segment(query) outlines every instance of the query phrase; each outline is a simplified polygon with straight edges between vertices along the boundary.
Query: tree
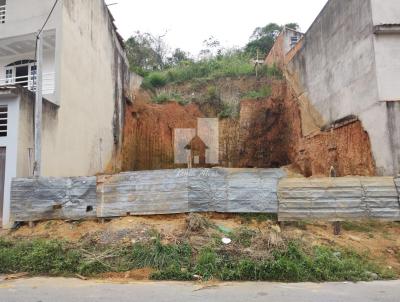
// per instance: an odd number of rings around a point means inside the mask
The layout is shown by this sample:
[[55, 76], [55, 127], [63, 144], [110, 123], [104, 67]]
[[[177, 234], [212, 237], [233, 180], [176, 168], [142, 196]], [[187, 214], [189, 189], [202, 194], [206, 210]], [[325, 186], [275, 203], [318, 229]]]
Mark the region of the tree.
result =
[[287, 28], [293, 29], [297, 31], [299, 30], [299, 26], [298, 23], [289, 23], [284, 26]]
[[131, 69], [140, 74], [144, 75], [150, 71], [154, 71], [163, 69], [165, 65], [166, 61], [166, 57], [168, 52], [168, 48], [164, 40], [165, 35], [155, 36], [149, 33], [142, 33], [138, 30], [134, 35], [129, 38], [125, 43], [127, 55]]
[[200, 59], [209, 59], [215, 56], [221, 56], [224, 50], [221, 46], [221, 44], [219, 40], [212, 36], [209, 37], [209, 38], [203, 41], [203, 46], [204, 48], [200, 51], [199, 56]]
[[248, 43], [245, 48], [245, 51], [252, 56], [255, 56], [258, 50], [262, 55], [266, 55], [272, 48], [274, 44], [276, 38], [285, 26], [292, 29], [298, 30], [299, 27], [297, 23], [289, 23], [283, 26], [279, 25], [275, 23], [270, 23], [263, 27], [257, 27], [253, 32]]
[[189, 54], [185, 52], [179, 48], [176, 48], [170, 57], [167, 58], [168, 66], [175, 66], [180, 64], [183, 62], [191, 61], [190, 57], [189, 59]]

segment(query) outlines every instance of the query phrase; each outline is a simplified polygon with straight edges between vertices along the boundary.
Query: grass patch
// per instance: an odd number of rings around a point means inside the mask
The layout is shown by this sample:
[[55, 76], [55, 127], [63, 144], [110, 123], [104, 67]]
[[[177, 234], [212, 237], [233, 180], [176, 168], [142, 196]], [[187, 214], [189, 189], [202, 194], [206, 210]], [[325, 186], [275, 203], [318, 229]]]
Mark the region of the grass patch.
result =
[[[293, 282], [308, 281], [347, 281], [370, 280], [375, 276], [379, 279], [393, 278], [394, 274], [368, 261], [366, 256], [349, 251], [320, 246], [309, 248], [296, 241], [289, 241], [283, 246], [274, 248], [267, 253], [265, 257], [257, 260], [251, 259], [239, 249], [231, 250], [222, 245], [205, 247], [198, 252], [194, 251], [188, 243], [172, 244], [163, 244], [159, 238], [145, 243], [139, 243], [121, 246], [105, 246], [93, 244], [73, 244], [62, 241], [50, 240], [8, 241], [0, 239], [0, 273], [28, 272], [34, 275], [69, 276], [77, 273], [87, 276], [94, 276], [100, 273], [109, 272], [123, 272], [140, 268], [151, 268], [156, 270], [150, 277], [156, 280], [192, 280], [194, 275], [200, 275], [203, 280], [216, 279], [228, 281], [239, 280], [253, 280]], [[252, 242], [248, 240], [253, 236], [250, 230], [242, 229], [235, 233], [232, 240], [246, 247]]]
[[163, 104], [170, 101], [174, 101], [183, 106], [184, 106], [190, 103], [191, 102], [185, 99], [180, 95], [176, 93], [169, 93], [171, 94], [165, 93], [161, 93], [157, 95], [152, 99], [153, 102], [159, 104]]
[[0, 240], [0, 273], [28, 272], [34, 274], [57, 275], [69, 275], [78, 272], [78, 268], [80, 264], [80, 254], [65, 243], [61, 241], [35, 240], [31, 241], [9, 242], [11, 241]]
[[253, 99], [257, 100], [264, 99], [268, 97], [272, 94], [272, 90], [271, 86], [265, 85], [267, 86], [263, 86], [260, 90], [256, 90], [250, 91], [243, 95], [242, 98], [243, 99]]
[[352, 231], [364, 233], [369, 233], [375, 231], [379, 226], [377, 222], [373, 221], [364, 222], [360, 222], [344, 221], [345, 222], [341, 222], [342, 226], [342, 228], [346, 231]]
[[[185, 61], [179, 65], [162, 71], [152, 72], [144, 78], [142, 86], [143, 88], [152, 89], [162, 87], [169, 83], [180, 83], [190, 81], [197, 81], [206, 79], [211, 80], [217, 79], [223, 77], [236, 77], [248, 75], [255, 75], [255, 69], [250, 56], [244, 53], [238, 52], [233, 52], [228, 54], [198, 61], [193, 62], [189, 61]], [[277, 78], [282, 78], [283, 76], [281, 71], [276, 67], [263, 66], [259, 71], [259, 75]]]

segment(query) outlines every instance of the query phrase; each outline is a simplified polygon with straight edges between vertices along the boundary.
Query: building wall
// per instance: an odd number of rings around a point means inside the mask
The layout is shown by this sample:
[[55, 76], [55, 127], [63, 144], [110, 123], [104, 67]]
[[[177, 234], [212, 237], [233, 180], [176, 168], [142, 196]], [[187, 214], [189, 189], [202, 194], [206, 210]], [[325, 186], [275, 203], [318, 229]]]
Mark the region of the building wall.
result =
[[[376, 61], [378, 81], [379, 97], [381, 101], [394, 100], [400, 100], [400, 87], [398, 78], [400, 74], [400, 36], [399, 32], [394, 34], [378, 34], [374, 35], [374, 45], [376, 56]], [[400, 25], [400, 4], [398, 0], [385, 0], [384, 5], [383, 5], [382, 1], [375, 0], [371, 0], [372, 9], [373, 25], [390, 24], [395, 24]]]
[[129, 73], [127, 69], [127, 61], [118, 43], [108, 11], [103, 0], [63, 0], [62, 5], [62, 28], [60, 37], [59, 100], [59, 106], [56, 119], [51, 128], [44, 127], [43, 138], [42, 169], [43, 175], [64, 176], [92, 175], [102, 172], [107, 168], [111, 170], [118, 169], [118, 164], [112, 161], [117, 158], [122, 137], [122, 122], [125, 84], [129, 82]]
[[[374, 43], [378, 84], [379, 100], [387, 102], [388, 131], [389, 135], [394, 165], [393, 164], [394, 172], [400, 174], [400, 86], [399, 82], [400, 74], [400, 33], [396, 32], [385, 34], [374, 34]], [[384, 24], [395, 24], [400, 25], [400, 2], [397, 0], [385, 0], [384, 6], [381, 1], [375, 0], [371, 0], [373, 23], [374, 26]]]
[[3, 225], [6, 225], [8, 223], [10, 212], [10, 194], [11, 182], [12, 178], [17, 176], [16, 166], [17, 166], [18, 135], [19, 105], [20, 99], [18, 95], [14, 94], [9, 91], [0, 91], [0, 105], [8, 105], [8, 132], [6, 137], [0, 137], [0, 147], [6, 147], [6, 165], [4, 185], [3, 208]]
[[388, 122], [386, 104], [379, 101], [379, 95], [376, 59], [375, 54], [371, 2], [363, 0], [330, 0], [305, 35], [301, 49], [297, 53], [288, 65], [288, 76], [293, 83], [297, 93], [310, 110], [318, 112], [320, 116], [314, 119], [318, 128], [350, 115], [358, 116], [364, 128], [369, 134], [378, 174], [393, 174], [393, 160], [388, 133]]
[[265, 64], [269, 66], [276, 66], [283, 69], [285, 64], [287, 63], [286, 59], [286, 55], [291, 52], [292, 49], [297, 47], [298, 43], [294, 45], [291, 44], [291, 37], [297, 37], [299, 41], [303, 35], [299, 32], [284, 28], [276, 39], [276, 40], [272, 48], [266, 57]]
[[[0, 24], [0, 39], [14, 36], [18, 36], [36, 32], [42, 27], [45, 20], [49, 14], [55, 0], [6, 0], [6, 21], [4, 24]], [[57, 5], [57, 6], [45, 29], [54, 29], [58, 27], [58, 21], [61, 16], [61, 6]]]
[[[17, 177], [28, 177], [33, 175], [34, 153], [34, 118], [35, 98], [34, 94], [26, 90], [21, 89], [19, 92], [20, 97], [19, 108], [18, 144], [17, 165]], [[43, 100], [42, 109], [43, 107], [42, 120], [42, 129], [43, 135], [49, 136], [54, 135], [53, 129], [57, 123], [57, 119], [58, 107], [52, 103], [46, 100]]]
[[285, 56], [284, 47], [285, 33], [282, 31], [276, 39], [276, 40], [272, 48], [268, 54], [265, 61], [265, 64], [269, 66], [274, 66], [274, 65], [282, 69], [283, 69], [284, 63], [284, 54]]

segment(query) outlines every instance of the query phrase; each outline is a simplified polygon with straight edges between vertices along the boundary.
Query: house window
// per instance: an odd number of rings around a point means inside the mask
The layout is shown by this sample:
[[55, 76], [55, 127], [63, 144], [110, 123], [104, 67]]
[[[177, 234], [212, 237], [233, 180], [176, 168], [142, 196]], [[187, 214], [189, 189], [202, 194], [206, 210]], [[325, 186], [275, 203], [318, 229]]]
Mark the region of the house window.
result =
[[0, 24], [1, 24], [5, 23], [6, 15], [6, 0], [0, 0]]
[[8, 107], [6, 106], [0, 106], [0, 137], [5, 137], [7, 136], [8, 124]]
[[292, 36], [290, 40], [291, 40], [291, 47], [294, 47], [297, 43], [299, 41], [299, 37], [297, 36]]
[[6, 84], [10, 84], [13, 83], [13, 68], [7, 68], [6, 71]]

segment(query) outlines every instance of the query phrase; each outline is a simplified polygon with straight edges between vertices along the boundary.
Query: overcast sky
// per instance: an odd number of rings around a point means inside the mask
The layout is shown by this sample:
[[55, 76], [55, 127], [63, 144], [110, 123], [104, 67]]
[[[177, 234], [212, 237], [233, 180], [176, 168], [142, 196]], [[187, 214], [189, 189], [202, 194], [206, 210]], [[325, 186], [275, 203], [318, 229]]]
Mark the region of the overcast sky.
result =
[[127, 0], [106, 0], [106, 4], [119, 3], [109, 7], [116, 20], [116, 24], [122, 36], [126, 39], [136, 31], [149, 32], [155, 35], [159, 35], [168, 32], [166, 38], [167, 42], [171, 48], [180, 48], [195, 55], [201, 50], [203, 41], [212, 35], [220, 41], [224, 47], [243, 47], [255, 28], [273, 22], [280, 24], [296, 22], [300, 25], [302, 31], [306, 31], [328, 0], [308, 0], [304, 1], [294, 0], [204, 0], [197, 1], [179, 0], [143, 0], [139, 1]]

